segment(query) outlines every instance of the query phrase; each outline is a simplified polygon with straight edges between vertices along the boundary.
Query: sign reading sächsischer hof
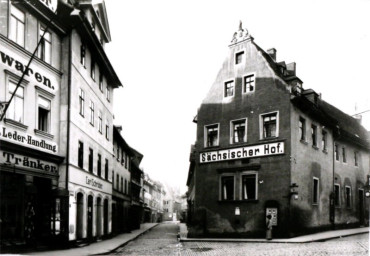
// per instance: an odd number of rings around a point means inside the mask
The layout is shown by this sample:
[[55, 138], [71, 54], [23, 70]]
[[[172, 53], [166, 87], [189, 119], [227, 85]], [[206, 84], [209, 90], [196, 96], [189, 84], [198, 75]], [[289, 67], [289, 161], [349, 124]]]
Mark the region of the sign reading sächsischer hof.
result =
[[224, 161], [240, 159], [247, 158], [267, 156], [274, 155], [284, 154], [284, 142], [278, 142], [274, 143], [271, 143], [242, 147], [227, 149], [213, 151], [200, 153], [200, 163], [207, 163], [211, 162]]

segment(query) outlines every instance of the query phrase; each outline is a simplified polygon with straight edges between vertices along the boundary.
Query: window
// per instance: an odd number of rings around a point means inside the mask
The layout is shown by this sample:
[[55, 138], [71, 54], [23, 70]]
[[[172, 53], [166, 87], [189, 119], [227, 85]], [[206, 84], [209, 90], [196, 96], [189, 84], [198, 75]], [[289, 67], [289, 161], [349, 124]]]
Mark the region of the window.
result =
[[214, 124], [216, 125], [210, 125], [205, 127], [205, 137], [206, 141], [205, 146], [207, 147], [218, 146], [218, 139], [219, 135], [218, 133], [219, 127], [218, 129], [218, 124]]
[[345, 189], [346, 206], [347, 208], [351, 208], [351, 188], [350, 186], [346, 186]]
[[257, 175], [255, 174], [243, 174], [242, 177], [242, 200], [256, 200], [257, 198]]
[[46, 132], [49, 132], [49, 125], [50, 115], [51, 105], [51, 101], [43, 97], [39, 96], [38, 99], [38, 130]]
[[123, 192], [123, 177], [121, 177], [121, 187], [120, 191]]
[[94, 59], [91, 59], [91, 66], [90, 69], [91, 77], [95, 82], [95, 63]]
[[[21, 86], [19, 86], [8, 108], [7, 113], [7, 118], [11, 119], [20, 123], [23, 123], [24, 119], [24, 88]], [[17, 84], [11, 81], [10, 80], [8, 84], [9, 86], [9, 99], [14, 92], [16, 88]]]
[[128, 167], [128, 160], [129, 160], [127, 155], [125, 152], [125, 160], [124, 161], [126, 170]]
[[102, 113], [100, 110], [98, 113], [98, 130], [101, 134], [102, 132]]
[[108, 159], [105, 159], [105, 179], [108, 179], [108, 172], [109, 166]]
[[242, 63], [244, 54], [244, 51], [236, 53], [235, 58], [235, 64], [239, 64]]
[[221, 179], [221, 199], [224, 200], [234, 200], [234, 176], [222, 176]]
[[335, 160], [338, 161], [339, 161], [339, 159], [338, 146], [336, 143], [334, 147]]
[[106, 121], [106, 139], [109, 140], [109, 127], [108, 118]]
[[82, 65], [86, 68], [86, 48], [84, 44], [81, 45], [80, 54], [80, 61]]
[[127, 180], [126, 178], [125, 181], [125, 186], [124, 193], [127, 194], [128, 194]]
[[315, 177], [313, 179], [313, 204], [318, 204], [319, 198], [319, 179]]
[[306, 139], [306, 123], [304, 118], [300, 117], [299, 120], [299, 136], [300, 140], [305, 141]]
[[94, 125], [94, 104], [90, 99], [90, 123], [93, 127]]
[[322, 133], [322, 149], [323, 151], [327, 151], [327, 132], [323, 130]]
[[109, 102], [110, 100], [110, 91], [108, 85], [106, 87], [106, 98]]
[[97, 167], [97, 174], [100, 178], [101, 174], [101, 156], [102, 155], [98, 154]]
[[232, 143], [246, 142], [246, 119], [242, 119], [240, 120], [233, 121], [231, 122], [232, 126]]
[[84, 103], [85, 97], [84, 92], [80, 87], [79, 92], [79, 112], [81, 116], [84, 116]]
[[89, 172], [92, 173], [93, 173], [93, 149], [89, 148]]
[[83, 150], [84, 152], [83, 146], [84, 148], [83, 142], [79, 141], [78, 148], [78, 166], [81, 168], [83, 168]]
[[116, 178], [116, 189], [119, 190], [119, 176], [117, 173]]
[[272, 113], [270, 114], [262, 115], [263, 129], [263, 137], [261, 138], [270, 138], [277, 137], [278, 135], [277, 117], [277, 113]]
[[229, 82], [225, 82], [225, 87], [224, 92], [225, 90], [224, 97], [230, 97], [234, 95], [234, 81], [227, 81]]
[[[40, 39], [40, 44], [38, 53], [38, 57], [44, 61], [50, 64], [51, 64], [51, 48], [52, 50], [51, 43], [51, 33], [47, 31], [45, 26], [41, 25], [40, 24], [40, 29], [39, 33]], [[44, 35], [44, 36], [41, 40], [42, 35]]]
[[342, 147], [342, 155], [343, 163], [346, 163], [346, 151], [345, 147]]
[[355, 166], [358, 166], [358, 153], [356, 150], [354, 153], [354, 158]]
[[125, 154], [123, 150], [121, 150], [121, 164], [122, 166], [125, 162]]
[[120, 159], [120, 150], [118, 146], [117, 147], [117, 161], [121, 160]]
[[25, 40], [25, 14], [13, 5], [10, 5], [10, 18], [9, 39], [11, 39], [11, 40], [22, 46], [24, 46]]
[[112, 184], [114, 190], [115, 188], [114, 175], [114, 171], [112, 171]]
[[334, 202], [336, 207], [339, 207], [340, 205], [340, 186], [339, 184], [335, 184], [334, 187], [335, 196], [334, 200], [335, 200]]
[[253, 92], [255, 89], [255, 81], [254, 74], [246, 76], [244, 78], [244, 83], [243, 92], [246, 93]]
[[101, 70], [99, 70], [99, 88], [102, 93], [103, 91], [103, 75]]
[[311, 134], [313, 147], [317, 147], [317, 126], [315, 125], [311, 125]]

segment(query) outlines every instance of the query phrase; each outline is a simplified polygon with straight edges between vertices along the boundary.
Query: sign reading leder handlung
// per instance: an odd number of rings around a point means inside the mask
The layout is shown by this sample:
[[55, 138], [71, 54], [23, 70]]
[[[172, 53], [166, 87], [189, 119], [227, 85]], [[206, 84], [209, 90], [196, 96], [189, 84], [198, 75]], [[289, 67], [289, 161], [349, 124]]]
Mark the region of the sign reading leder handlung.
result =
[[240, 159], [246, 158], [266, 156], [284, 154], [284, 142], [275, 142], [277, 143], [272, 143], [256, 145], [236, 148], [226, 149], [214, 151], [200, 153], [200, 163], [207, 163], [211, 162], [224, 161]]

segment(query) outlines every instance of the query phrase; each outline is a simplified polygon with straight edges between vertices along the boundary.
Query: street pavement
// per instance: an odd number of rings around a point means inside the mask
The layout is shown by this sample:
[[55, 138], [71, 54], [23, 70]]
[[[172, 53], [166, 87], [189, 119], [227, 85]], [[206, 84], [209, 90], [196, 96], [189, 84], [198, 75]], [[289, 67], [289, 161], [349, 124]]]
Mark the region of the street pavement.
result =
[[290, 255], [294, 256], [333, 255], [365, 256], [369, 255], [369, 228], [361, 228], [350, 230], [338, 230], [319, 233], [285, 240], [275, 239], [268, 241], [264, 239], [256, 239], [257, 241], [250, 239], [246, 239], [242, 241], [235, 239], [228, 241], [224, 239], [217, 241], [212, 241], [204, 239], [186, 239], [187, 229], [185, 224], [177, 222], [165, 222], [160, 224], [156, 223], [148, 223], [142, 224], [140, 229], [135, 230], [130, 233], [124, 233], [112, 238], [81, 247], [62, 250], [44, 251], [39, 251], [24, 253], [22, 255], [64, 255], [68, 256], [91, 255], [163, 255], [170, 256], [174, 255], [178, 256], [199, 255], [220, 255], [225, 256], [232, 255], [281, 256]]

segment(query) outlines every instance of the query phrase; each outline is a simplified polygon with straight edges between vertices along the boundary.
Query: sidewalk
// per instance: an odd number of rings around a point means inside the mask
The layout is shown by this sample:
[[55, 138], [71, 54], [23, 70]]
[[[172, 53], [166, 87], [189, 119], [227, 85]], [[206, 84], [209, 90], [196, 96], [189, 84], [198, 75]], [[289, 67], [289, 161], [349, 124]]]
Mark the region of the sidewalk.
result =
[[54, 256], [52, 255], [58, 256], [62, 255], [71, 256], [92, 255], [99, 254], [106, 254], [124, 244], [126, 244], [146, 232], [158, 225], [160, 223], [145, 223], [141, 225], [140, 229], [134, 230], [129, 233], [125, 233], [121, 234], [109, 239], [93, 243], [83, 247], [66, 249], [61, 250], [47, 251], [40, 251], [28, 253], [22, 255], [43, 255]]
[[365, 233], [369, 233], [369, 227], [357, 228], [352, 229], [336, 230], [317, 233], [296, 237], [292, 238], [282, 239], [274, 239], [270, 240], [262, 239], [249, 239], [227, 238], [187, 238], [187, 227], [185, 223], [180, 223], [179, 226], [180, 228], [179, 233], [181, 242], [250, 242], [273, 243], [304, 243], [311, 242], [320, 241], [342, 237], [352, 235]]

